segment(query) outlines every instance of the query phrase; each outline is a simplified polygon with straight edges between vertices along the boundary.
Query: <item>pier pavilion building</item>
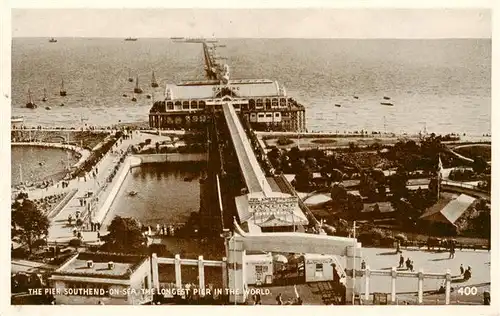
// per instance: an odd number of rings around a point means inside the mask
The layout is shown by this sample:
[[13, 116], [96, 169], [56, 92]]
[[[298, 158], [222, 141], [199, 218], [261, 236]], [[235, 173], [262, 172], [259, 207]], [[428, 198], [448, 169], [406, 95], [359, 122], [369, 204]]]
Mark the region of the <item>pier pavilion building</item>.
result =
[[159, 129], [177, 129], [181, 128], [190, 129], [204, 126], [210, 119], [210, 114], [222, 112], [222, 105], [229, 103], [246, 119], [250, 122], [252, 129], [263, 131], [285, 131], [306, 132], [305, 115], [305, 107], [292, 98], [287, 96], [285, 88], [276, 81], [264, 79], [245, 79], [229, 80], [213, 80], [188, 81], [177, 84], [168, 84], [165, 89], [164, 100], [154, 102], [149, 114], [149, 127]]

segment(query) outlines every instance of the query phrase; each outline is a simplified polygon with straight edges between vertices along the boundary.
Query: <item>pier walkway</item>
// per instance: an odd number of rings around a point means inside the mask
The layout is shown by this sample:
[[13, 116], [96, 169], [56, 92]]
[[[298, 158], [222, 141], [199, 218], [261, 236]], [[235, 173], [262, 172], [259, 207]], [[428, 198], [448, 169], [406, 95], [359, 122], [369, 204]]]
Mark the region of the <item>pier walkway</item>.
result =
[[223, 105], [223, 110], [232, 141], [235, 149], [244, 179], [250, 193], [263, 192], [264, 194], [268, 194], [272, 192], [272, 190], [258, 161], [244, 129], [240, 122], [238, 117], [232, 104], [227, 103]]

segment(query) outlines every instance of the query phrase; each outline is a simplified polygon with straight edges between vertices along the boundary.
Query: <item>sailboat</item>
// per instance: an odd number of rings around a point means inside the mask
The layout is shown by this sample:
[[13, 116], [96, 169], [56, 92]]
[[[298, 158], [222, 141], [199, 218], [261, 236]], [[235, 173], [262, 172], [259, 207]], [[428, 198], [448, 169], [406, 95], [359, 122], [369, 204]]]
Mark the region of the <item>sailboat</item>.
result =
[[152, 80], [151, 87], [155, 88], [159, 86], [156, 80], [154, 70], [152, 73]]
[[26, 105], [27, 108], [33, 109], [37, 108], [37, 106], [34, 102], [32, 98], [31, 92], [29, 88], [28, 91], [28, 101]]
[[46, 102], [47, 100], [47, 95], [45, 87], [44, 89], [44, 95], [42, 99], [43, 102]]
[[136, 85], [134, 89], [134, 93], [139, 93], [139, 94], [143, 92], [143, 91], [139, 86], [139, 80], [137, 75], [136, 80]]
[[67, 94], [67, 93], [64, 87], [64, 80], [62, 79], [60, 92], [60, 96], [66, 96]]
[[133, 82], [133, 78], [131, 76], [130, 68], [129, 70], [128, 81], [131, 82]]
[[55, 43], [58, 41], [54, 38], [52, 38], [48, 41], [51, 43]]

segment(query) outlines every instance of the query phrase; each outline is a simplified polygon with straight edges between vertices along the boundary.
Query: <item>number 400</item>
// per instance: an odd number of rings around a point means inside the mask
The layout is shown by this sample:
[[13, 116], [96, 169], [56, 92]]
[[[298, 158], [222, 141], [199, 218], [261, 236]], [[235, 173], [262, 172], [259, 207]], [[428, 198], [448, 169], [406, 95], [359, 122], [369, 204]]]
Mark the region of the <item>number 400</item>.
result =
[[458, 289], [458, 293], [461, 295], [469, 296], [470, 295], [476, 295], [478, 291], [477, 288], [473, 286], [473, 287], [466, 286]]

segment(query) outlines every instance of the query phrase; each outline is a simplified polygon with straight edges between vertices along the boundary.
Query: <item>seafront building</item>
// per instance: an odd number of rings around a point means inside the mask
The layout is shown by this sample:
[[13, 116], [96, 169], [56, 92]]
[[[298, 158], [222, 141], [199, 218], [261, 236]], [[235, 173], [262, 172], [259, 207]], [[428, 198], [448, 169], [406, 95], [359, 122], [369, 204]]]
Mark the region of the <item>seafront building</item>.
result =
[[57, 304], [73, 304], [94, 305], [100, 303], [118, 305], [134, 305], [143, 304], [152, 300], [152, 287], [151, 259], [147, 256], [83, 252], [73, 256], [53, 272], [49, 280], [52, 286]]
[[164, 129], [186, 128], [195, 128], [206, 123], [211, 112], [222, 112], [222, 104], [231, 103], [237, 112], [241, 113], [245, 119], [249, 121], [253, 129], [260, 130], [294, 131], [301, 132], [305, 131], [305, 107], [292, 98], [288, 97], [284, 87], [280, 86], [278, 82], [265, 79], [243, 79], [239, 80], [230, 80], [224, 85], [215, 80], [201, 81], [190, 81], [167, 85], [165, 92], [165, 99], [154, 103], [149, 114], [149, 127]]

